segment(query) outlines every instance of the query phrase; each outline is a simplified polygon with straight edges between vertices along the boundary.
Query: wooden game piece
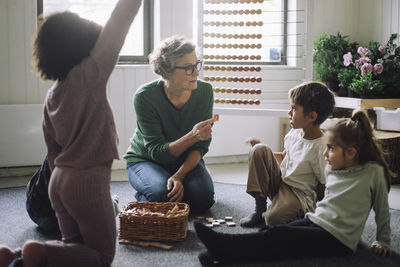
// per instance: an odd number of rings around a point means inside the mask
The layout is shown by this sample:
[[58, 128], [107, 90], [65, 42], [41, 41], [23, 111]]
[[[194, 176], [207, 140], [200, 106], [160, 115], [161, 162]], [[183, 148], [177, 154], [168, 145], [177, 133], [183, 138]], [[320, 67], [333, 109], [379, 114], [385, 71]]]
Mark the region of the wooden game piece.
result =
[[211, 228], [214, 226], [213, 223], [209, 223], [205, 224], [206, 227]]
[[229, 221], [225, 223], [228, 225], [226, 226], [233, 227], [237, 224], [235, 222]]
[[231, 216], [225, 216], [225, 220], [228, 221], [232, 221], [233, 217]]

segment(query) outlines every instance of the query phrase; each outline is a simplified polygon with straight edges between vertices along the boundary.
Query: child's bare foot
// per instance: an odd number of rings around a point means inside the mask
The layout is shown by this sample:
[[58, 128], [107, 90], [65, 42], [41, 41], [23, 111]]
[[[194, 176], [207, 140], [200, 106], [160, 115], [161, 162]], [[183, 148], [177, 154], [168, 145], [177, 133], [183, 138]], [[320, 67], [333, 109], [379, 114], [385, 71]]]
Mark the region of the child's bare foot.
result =
[[5, 246], [0, 246], [0, 267], [5, 267], [9, 265], [14, 259], [20, 256], [21, 256], [21, 249], [11, 250], [9, 247]]
[[44, 243], [36, 241], [30, 240], [25, 242], [22, 252], [22, 254], [24, 262], [24, 267], [35, 267], [44, 265], [46, 262], [46, 251]]

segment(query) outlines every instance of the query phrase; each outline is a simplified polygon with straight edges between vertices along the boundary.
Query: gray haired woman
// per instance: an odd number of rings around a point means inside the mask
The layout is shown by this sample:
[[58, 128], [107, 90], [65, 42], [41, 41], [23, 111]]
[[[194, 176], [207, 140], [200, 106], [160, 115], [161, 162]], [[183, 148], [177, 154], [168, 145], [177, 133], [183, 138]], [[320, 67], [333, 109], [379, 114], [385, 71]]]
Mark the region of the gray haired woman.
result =
[[188, 203], [192, 212], [202, 212], [208, 210], [214, 203], [214, 185], [202, 159], [207, 152], [211, 141], [212, 132], [211, 128], [216, 119], [212, 116], [213, 108], [213, 91], [211, 85], [198, 79], [202, 63], [198, 58], [195, 45], [184, 37], [173, 36], [162, 41], [160, 45], [149, 55], [150, 63], [155, 73], [160, 75], [161, 79], [151, 82], [140, 87], [136, 92], [134, 98], [134, 107], [137, 118], [137, 124], [127, 152], [124, 156], [127, 162], [127, 170], [130, 183], [137, 192], [135, 196], [138, 201], [155, 202], [182, 201]]

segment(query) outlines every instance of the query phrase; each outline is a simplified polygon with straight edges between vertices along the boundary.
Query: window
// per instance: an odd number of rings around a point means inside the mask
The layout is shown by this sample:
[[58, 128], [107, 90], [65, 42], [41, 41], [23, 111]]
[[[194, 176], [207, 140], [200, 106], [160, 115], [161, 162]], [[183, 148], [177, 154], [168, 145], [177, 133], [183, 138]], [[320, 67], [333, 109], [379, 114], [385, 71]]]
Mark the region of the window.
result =
[[[153, 44], [152, 39], [153, 28], [152, 23], [151, 16], [153, 8], [153, 0], [145, 0], [143, 3], [133, 23], [127, 36], [123, 47], [120, 53], [119, 63], [148, 63], [147, 55], [151, 52]], [[92, 20], [101, 25], [104, 25], [110, 16], [113, 9], [118, 0], [38, 0], [38, 15], [43, 13], [45, 16], [53, 12], [64, 11], [68, 10], [74, 12], [87, 19]]]

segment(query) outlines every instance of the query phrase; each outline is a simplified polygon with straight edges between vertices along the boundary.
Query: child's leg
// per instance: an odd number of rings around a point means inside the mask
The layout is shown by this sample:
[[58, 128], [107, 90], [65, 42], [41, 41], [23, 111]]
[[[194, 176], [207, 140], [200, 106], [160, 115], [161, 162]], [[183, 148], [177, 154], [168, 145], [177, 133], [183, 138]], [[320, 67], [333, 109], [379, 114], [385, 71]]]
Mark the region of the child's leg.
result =
[[251, 227], [263, 222], [262, 214], [266, 209], [266, 201], [267, 197], [271, 198], [278, 192], [281, 181], [281, 174], [279, 165], [276, 160], [271, 149], [264, 144], [256, 144], [249, 153], [249, 171], [248, 175], [247, 188], [246, 192], [255, 197], [256, 205], [255, 211], [246, 217], [241, 219], [240, 224], [245, 227]]
[[184, 191], [184, 196], [183, 201], [189, 204], [191, 212], [203, 212], [208, 210], [215, 203], [214, 196], [214, 186], [211, 177], [206, 168], [203, 160], [200, 160], [197, 166], [191, 171], [188, 174], [183, 181]]
[[21, 249], [12, 250], [8, 247], [6, 246], [0, 245], [0, 267], [7, 266], [16, 258], [21, 256]]
[[[280, 259], [294, 257], [308, 257], [317, 256], [340, 255], [351, 253], [351, 250], [344, 245], [329, 233], [306, 219], [298, 221], [298, 224], [288, 224], [284, 225], [268, 226], [260, 232], [241, 234], [233, 234], [219, 233], [206, 227], [201, 223], [195, 222], [195, 229], [198, 236], [205, 245], [209, 252], [209, 256], [214, 260], [223, 262], [243, 260], [266, 259]], [[202, 254], [203, 257], [208, 255]]]
[[289, 186], [282, 182], [280, 186], [277, 194], [273, 197], [272, 202], [265, 214], [265, 222], [269, 225], [284, 224], [300, 219], [304, 216], [301, 204], [298, 198], [294, 194], [291, 190]]
[[265, 198], [274, 196], [278, 192], [281, 181], [281, 176], [280, 167], [275, 158], [271, 149], [267, 145], [263, 144], [256, 144], [249, 153], [249, 171], [248, 175], [247, 188], [246, 192], [253, 196], [259, 196]]
[[30, 240], [25, 242], [22, 252], [23, 261], [24, 263], [24, 267], [38, 267], [42, 266], [46, 264], [46, 251], [45, 244], [41, 242]]
[[78, 170], [67, 168], [55, 168], [51, 179], [49, 195], [54, 209], [57, 215], [64, 242], [56, 241], [52, 241], [46, 242], [47, 266], [109, 266], [114, 258], [116, 241], [116, 230], [114, 212], [110, 194], [110, 167], [97, 166], [92, 168], [84, 170]]

